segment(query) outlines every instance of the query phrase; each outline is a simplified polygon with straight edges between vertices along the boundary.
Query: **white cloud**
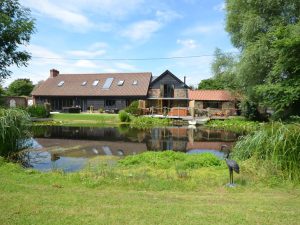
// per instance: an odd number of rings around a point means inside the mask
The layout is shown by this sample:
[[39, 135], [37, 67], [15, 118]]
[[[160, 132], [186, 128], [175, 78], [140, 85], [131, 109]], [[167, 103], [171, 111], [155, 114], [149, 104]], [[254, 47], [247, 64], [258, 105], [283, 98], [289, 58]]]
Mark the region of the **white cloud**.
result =
[[118, 68], [125, 71], [135, 71], [137, 70], [136, 66], [126, 63], [121, 62], [119, 63], [115, 63], [114, 65]]
[[106, 43], [102, 42], [97, 42], [91, 45], [85, 50], [75, 50], [67, 51], [66, 53], [74, 57], [89, 58], [94, 58], [96, 57], [105, 55], [107, 51], [106, 52], [106, 48], [109, 46]]
[[222, 22], [213, 24], [205, 25], [197, 25], [193, 27], [191, 27], [187, 29], [182, 33], [185, 35], [191, 35], [204, 34], [209, 35], [214, 34], [212, 35], [223, 33], [225, 33], [224, 26]]
[[40, 1], [32, 0], [23, 0], [25, 6], [29, 7], [43, 15], [56, 19], [67, 25], [73, 26], [71, 27], [78, 30], [85, 30], [89, 29], [94, 26], [92, 22], [85, 16], [81, 13], [60, 7], [59, 8], [59, 4], [54, 4], [47, 0]]
[[145, 21], [140, 21], [130, 25], [127, 29], [122, 32], [122, 35], [132, 40], [133, 41], [144, 41], [148, 39], [163, 26], [162, 25], [160, 22], [153, 20], [143, 20]]
[[186, 48], [193, 49], [197, 47], [198, 47], [198, 45], [195, 40], [191, 39], [187, 39], [183, 40], [179, 39], [177, 40], [177, 44], [181, 44], [182, 46]]
[[156, 12], [156, 16], [158, 20], [164, 23], [167, 23], [173, 21], [174, 19], [183, 18], [181, 17], [183, 16], [178, 13], [172, 10], [157, 10]]
[[[175, 60], [171, 65], [166, 64], [167, 68], [175, 68], [180, 71], [185, 71], [181, 75], [187, 75], [187, 83], [191, 85], [196, 85], [201, 81], [199, 80], [205, 79], [211, 76], [210, 68], [212, 60], [213, 60], [213, 56], [208, 56], [204, 55], [196, 58], [181, 59]], [[167, 55], [171, 57], [199, 55], [199, 52], [203, 52], [204, 48], [199, 45], [196, 40], [190, 39], [178, 39], [176, 42], [179, 47], [171, 52]]]
[[224, 11], [226, 6], [224, 1], [223, 3], [222, 1], [222, 3], [216, 5], [212, 8], [216, 11], [223, 12]]
[[[92, 12], [99, 15], [103, 15], [108, 17], [111, 19], [121, 19], [136, 11], [137, 9], [142, 7], [145, 4], [149, 4], [144, 0], [125, 0], [127, 1], [121, 0], [76, 0], [64, 0], [62, 4], [65, 7], [73, 8], [75, 10], [82, 9], [80, 10]], [[56, 3], [60, 3], [62, 1], [56, 0]]]
[[96, 64], [93, 62], [89, 60], [78, 60], [78, 62], [77, 60], [73, 66], [77, 67], [90, 68], [96, 68], [98, 67], [97, 64]]

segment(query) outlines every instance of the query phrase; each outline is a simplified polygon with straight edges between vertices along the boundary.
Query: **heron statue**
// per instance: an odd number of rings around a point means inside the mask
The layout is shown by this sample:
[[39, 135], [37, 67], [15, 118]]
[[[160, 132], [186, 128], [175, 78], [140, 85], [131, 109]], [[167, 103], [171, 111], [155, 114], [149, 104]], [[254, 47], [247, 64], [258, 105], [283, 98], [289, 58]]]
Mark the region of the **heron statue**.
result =
[[239, 167], [238, 163], [234, 160], [229, 159], [229, 156], [230, 152], [227, 145], [222, 145], [221, 147], [221, 151], [226, 151], [225, 156], [225, 160], [229, 170], [230, 180], [229, 186], [231, 187], [235, 186], [234, 182], [233, 181], [233, 171], [234, 171], [239, 174]]

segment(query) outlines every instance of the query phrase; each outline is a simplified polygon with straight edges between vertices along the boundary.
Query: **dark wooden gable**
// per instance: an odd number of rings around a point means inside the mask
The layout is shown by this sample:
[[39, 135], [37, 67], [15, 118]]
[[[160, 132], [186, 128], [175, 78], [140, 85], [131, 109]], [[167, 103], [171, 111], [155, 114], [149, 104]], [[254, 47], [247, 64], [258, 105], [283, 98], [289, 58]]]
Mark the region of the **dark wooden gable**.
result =
[[156, 89], [160, 88], [162, 84], [169, 84], [174, 85], [175, 89], [184, 89], [189, 88], [188, 86], [173, 74], [168, 70], [167, 70], [159, 76], [154, 80], [150, 83], [151, 88]]

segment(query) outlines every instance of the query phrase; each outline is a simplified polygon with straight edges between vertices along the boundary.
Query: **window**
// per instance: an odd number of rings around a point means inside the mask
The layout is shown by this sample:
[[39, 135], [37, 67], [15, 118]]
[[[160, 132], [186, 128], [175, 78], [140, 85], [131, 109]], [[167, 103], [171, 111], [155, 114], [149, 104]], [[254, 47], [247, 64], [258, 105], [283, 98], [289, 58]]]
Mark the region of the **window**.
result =
[[81, 86], [85, 86], [87, 83], [87, 81], [83, 81], [85, 82], [82, 82]]
[[114, 79], [115, 78], [107, 78], [103, 86], [103, 89], [109, 89]]
[[99, 82], [99, 80], [95, 80], [92, 85], [95, 86], [97, 86]]
[[63, 86], [64, 82], [65, 81], [60, 81], [58, 84], [59, 87]]
[[117, 84], [119, 86], [123, 86], [124, 82], [124, 80], [119, 80]]
[[135, 79], [132, 84], [133, 85], [137, 85], [138, 83], [137, 79], [136, 81]]
[[222, 107], [222, 102], [216, 101], [204, 101], [203, 103], [203, 107], [204, 109], [208, 108], [212, 108], [221, 109]]
[[114, 100], [105, 100], [105, 106], [115, 106], [116, 105], [116, 101]]
[[164, 84], [163, 87], [163, 97], [167, 97], [172, 98], [174, 97], [174, 88], [175, 88], [173, 84]]

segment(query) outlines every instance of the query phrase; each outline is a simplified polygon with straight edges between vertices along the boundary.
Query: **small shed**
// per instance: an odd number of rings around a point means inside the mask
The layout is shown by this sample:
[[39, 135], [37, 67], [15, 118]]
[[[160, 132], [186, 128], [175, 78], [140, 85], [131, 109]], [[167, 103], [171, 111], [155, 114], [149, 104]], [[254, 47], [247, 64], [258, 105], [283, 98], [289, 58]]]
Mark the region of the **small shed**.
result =
[[235, 96], [228, 91], [226, 90], [189, 90], [189, 94], [190, 106], [194, 107], [195, 111], [195, 115], [196, 114], [202, 111], [208, 111], [210, 115], [215, 116], [227, 116], [234, 115], [236, 114], [237, 106], [237, 100]]

